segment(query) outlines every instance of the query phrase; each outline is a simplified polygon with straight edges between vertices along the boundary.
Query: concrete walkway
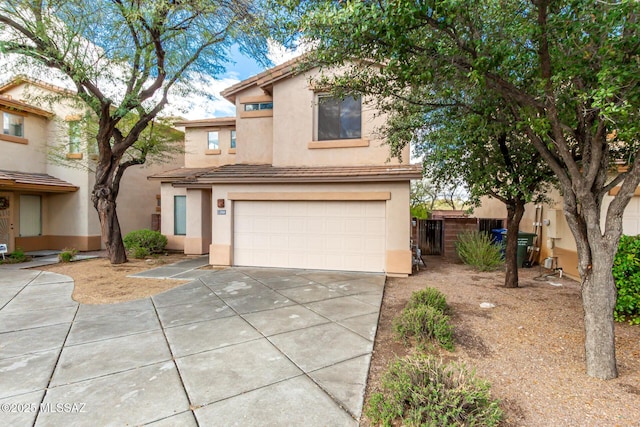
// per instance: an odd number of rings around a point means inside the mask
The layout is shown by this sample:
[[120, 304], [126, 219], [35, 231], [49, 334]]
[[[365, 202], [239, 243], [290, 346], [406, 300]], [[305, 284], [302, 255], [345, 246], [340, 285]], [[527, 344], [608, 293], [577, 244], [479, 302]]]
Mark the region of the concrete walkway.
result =
[[207, 259], [195, 259], [137, 274], [146, 277], [179, 277], [193, 279], [184, 285], [151, 298], [110, 305], [80, 305], [72, 300], [73, 281], [68, 277], [50, 272], [0, 269], [0, 425], [21, 426], [110, 426], [139, 425], [168, 426], [353, 426], [359, 420], [385, 278], [380, 275], [337, 272], [247, 268], [235, 268], [218, 271], [195, 269]]

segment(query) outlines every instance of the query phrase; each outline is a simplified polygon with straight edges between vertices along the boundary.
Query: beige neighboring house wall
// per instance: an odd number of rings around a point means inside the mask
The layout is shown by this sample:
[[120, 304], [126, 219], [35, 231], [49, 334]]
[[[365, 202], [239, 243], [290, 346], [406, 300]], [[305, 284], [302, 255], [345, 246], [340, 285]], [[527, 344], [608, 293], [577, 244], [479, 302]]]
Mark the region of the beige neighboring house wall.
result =
[[[294, 74], [295, 59], [247, 79], [223, 91], [222, 95], [236, 106], [236, 116], [178, 122], [185, 130], [185, 167], [150, 176], [150, 180], [162, 182], [162, 232], [168, 236], [170, 249], [182, 249], [189, 254], [209, 254], [210, 264], [218, 266], [256, 266], [384, 272], [390, 275], [406, 275], [411, 273], [409, 191], [411, 179], [421, 178], [421, 168], [389, 158], [389, 148], [374, 133], [385, 122], [363, 101], [360, 114], [361, 138], [318, 141], [316, 128], [318, 119], [318, 91], [313, 89], [312, 79], [317, 73]], [[177, 228], [186, 230], [183, 236], [175, 234], [174, 197], [186, 197], [185, 222]], [[220, 152], [207, 153], [207, 134], [219, 130]], [[230, 131], [236, 129], [236, 150], [229, 151]], [[406, 162], [409, 158], [409, 147], [402, 154]]]
[[[541, 228], [542, 232], [540, 251], [540, 262], [549, 257], [555, 257], [557, 261], [557, 266], [563, 269], [563, 273], [575, 279], [579, 279], [577, 250], [574, 238], [564, 216], [562, 199], [558, 191], [553, 189], [547, 195], [551, 203], [537, 205], [532, 203], [526, 205], [526, 209], [520, 227], [520, 231], [529, 232], [533, 231], [537, 206], [541, 206], [543, 224]], [[640, 230], [640, 195], [634, 197], [625, 211], [623, 222], [623, 233], [628, 234], [637, 234]], [[479, 218], [487, 218], [506, 219], [506, 209], [503, 203], [493, 198], [485, 197], [482, 201], [481, 206], [475, 209], [473, 215]], [[603, 213], [605, 212], [611, 197], [605, 196], [603, 207]]]
[[[0, 244], [3, 239], [10, 240], [10, 250], [20, 248], [26, 251], [49, 249], [75, 248], [79, 250], [96, 250], [102, 248], [99, 221], [91, 200], [91, 192], [95, 181], [93, 172], [56, 163], [47, 156], [47, 147], [59, 144], [67, 145], [69, 141], [69, 123], [78, 119], [87, 111], [73, 99], [73, 92], [41, 82], [19, 77], [0, 87], [0, 110], [24, 114], [24, 142], [0, 135], [0, 197], [11, 198], [10, 212], [4, 212], [10, 222], [3, 226], [3, 217], [0, 211]], [[118, 214], [123, 235], [136, 229], [152, 227], [151, 215], [161, 213], [159, 204], [160, 188], [158, 182], [151, 182], [146, 179], [147, 175], [160, 172], [168, 167], [180, 167], [185, 161], [181, 154], [168, 163], [151, 166], [133, 166], [125, 172], [118, 200]], [[24, 227], [20, 223], [20, 217], [29, 217], [20, 204], [21, 196], [37, 196], [40, 200], [40, 233], [23, 233]], [[87, 160], [88, 153], [82, 152], [68, 156], [70, 162]], [[3, 234], [3, 227], [10, 231]]]

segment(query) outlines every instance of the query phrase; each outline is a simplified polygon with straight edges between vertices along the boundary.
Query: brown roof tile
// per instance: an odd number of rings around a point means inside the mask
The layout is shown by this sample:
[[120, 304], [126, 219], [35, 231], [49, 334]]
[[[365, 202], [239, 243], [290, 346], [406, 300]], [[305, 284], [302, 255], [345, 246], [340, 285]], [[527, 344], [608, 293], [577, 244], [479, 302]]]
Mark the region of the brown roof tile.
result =
[[78, 187], [70, 183], [47, 174], [21, 172], [0, 170], [0, 190], [5, 189], [17, 189], [32, 190], [46, 192], [73, 192], [79, 189]]
[[193, 169], [183, 168], [154, 175], [149, 179], [158, 179], [171, 182], [175, 185], [183, 186], [198, 185], [206, 185], [218, 183], [266, 183], [289, 182], [333, 182], [398, 181], [421, 178], [422, 174], [421, 165], [394, 165], [372, 166], [332, 167], [275, 167], [271, 165], [228, 165], [204, 169]]
[[35, 114], [45, 118], [50, 119], [55, 115], [50, 112], [37, 107], [26, 103], [22, 101], [14, 99], [10, 96], [0, 94], [0, 105], [10, 110], [15, 110], [23, 112]]
[[175, 122], [174, 125], [177, 126], [184, 126], [185, 128], [202, 127], [231, 127], [236, 125], [236, 117], [222, 117], [218, 118], [213, 118], [193, 120]]

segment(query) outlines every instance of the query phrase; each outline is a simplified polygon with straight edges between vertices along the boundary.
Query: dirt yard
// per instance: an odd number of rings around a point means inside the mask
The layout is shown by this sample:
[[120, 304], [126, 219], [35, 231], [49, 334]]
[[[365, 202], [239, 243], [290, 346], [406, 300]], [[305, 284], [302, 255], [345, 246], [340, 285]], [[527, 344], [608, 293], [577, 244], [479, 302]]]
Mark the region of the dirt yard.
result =
[[[367, 390], [366, 399], [377, 389], [380, 376], [391, 359], [406, 354], [410, 350], [394, 339], [391, 327], [392, 318], [401, 311], [412, 292], [428, 286], [437, 288], [447, 295], [456, 336], [456, 352], [441, 351], [442, 359], [463, 361], [476, 369], [478, 375], [491, 383], [494, 396], [502, 401], [502, 406], [506, 413], [506, 426], [640, 426], [640, 326], [617, 325], [617, 357], [620, 377], [614, 380], [602, 381], [587, 377], [584, 371], [582, 309], [578, 282], [555, 278], [545, 281], [533, 280], [541, 274], [538, 267], [520, 270], [520, 289], [506, 289], [502, 287], [503, 273], [478, 273], [466, 266], [447, 262], [438, 257], [426, 257], [428, 269], [406, 279], [391, 278], [387, 281]], [[150, 261], [132, 260], [124, 265], [111, 266], [105, 258], [56, 265], [40, 268], [71, 276], [75, 281], [74, 299], [85, 304], [112, 303], [146, 297], [180, 285], [185, 281], [127, 278], [130, 274], [183, 259], [184, 255], [171, 255]], [[494, 303], [495, 308], [480, 308], [482, 302]], [[361, 425], [370, 425], [364, 418]]]
[[[640, 426], [640, 326], [616, 324], [619, 378], [609, 381], [596, 380], [584, 374], [583, 324], [579, 282], [555, 277], [545, 281], [533, 280], [541, 273], [538, 267], [520, 270], [520, 289], [502, 288], [504, 273], [479, 273], [464, 265], [445, 262], [439, 257], [426, 257], [428, 269], [406, 279], [391, 278], [387, 280], [368, 384], [366, 399], [377, 389], [381, 373], [396, 355], [403, 356], [409, 351], [394, 338], [391, 323], [394, 316], [402, 309], [412, 292], [428, 286], [437, 288], [444, 293], [451, 308], [451, 318], [455, 329], [456, 351], [452, 353], [442, 350], [441, 357], [445, 360], [458, 360], [476, 368], [477, 375], [491, 382], [494, 397], [500, 399], [506, 415], [505, 426]], [[495, 308], [480, 308], [482, 302], [494, 304]], [[366, 419], [360, 425], [369, 425]]]
[[75, 284], [72, 296], [75, 301], [85, 304], [107, 304], [121, 302], [148, 297], [186, 283], [184, 280], [163, 280], [136, 278], [131, 278], [126, 276], [188, 258], [182, 254], [169, 254], [146, 260], [130, 259], [128, 263], [112, 266], [106, 258], [100, 258], [56, 264], [37, 268], [39, 270], [46, 270], [73, 277]]

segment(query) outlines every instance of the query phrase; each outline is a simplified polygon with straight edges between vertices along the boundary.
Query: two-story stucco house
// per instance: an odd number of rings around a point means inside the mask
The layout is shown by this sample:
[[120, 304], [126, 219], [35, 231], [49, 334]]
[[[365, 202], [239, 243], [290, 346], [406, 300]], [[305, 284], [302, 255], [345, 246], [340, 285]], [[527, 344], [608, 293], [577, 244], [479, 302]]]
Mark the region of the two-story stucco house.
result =
[[[65, 89], [41, 82], [19, 77], [0, 87], [0, 243], [7, 244], [10, 252], [18, 248], [27, 251], [70, 248], [86, 251], [101, 249], [100, 225], [90, 197], [94, 182], [94, 173], [84, 168], [75, 168], [62, 165], [59, 161], [53, 161], [50, 152], [52, 146], [61, 146], [69, 163], [91, 161], [91, 154], [83, 151], [80, 141], [83, 137], [79, 123], [86, 110], [73, 100], [74, 93]], [[123, 233], [152, 226], [152, 216], [159, 213], [159, 184], [145, 179], [149, 174], [166, 169], [167, 164], [149, 167], [137, 166], [128, 169], [123, 179], [118, 200], [118, 213]], [[184, 161], [182, 156], [178, 156], [169, 164], [178, 167]], [[59, 95], [53, 98], [46, 95]]]
[[185, 163], [183, 168], [155, 175], [150, 179], [162, 181], [162, 233], [168, 236], [171, 249], [183, 249], [188, 254], [209, 254], [210, 264], [220, 266], [253, 266], [381, 272], [402, 275], [411, 273], [409, 196], [410, 180], [421, 178], [421, 166], [406, 164], [410, 157], [408, 146], [400, 160], [389, 158], [389, 147], [374, 135], [384, 120], [361, 98], [333, 99], [313, 86], [313, 79], [318, 70], [296, 75], [293, 60], [245, 80], [223, 91], [222, 95], [236, 106], [236, 116], [180, 122], [175, 125], [185, 127]]

